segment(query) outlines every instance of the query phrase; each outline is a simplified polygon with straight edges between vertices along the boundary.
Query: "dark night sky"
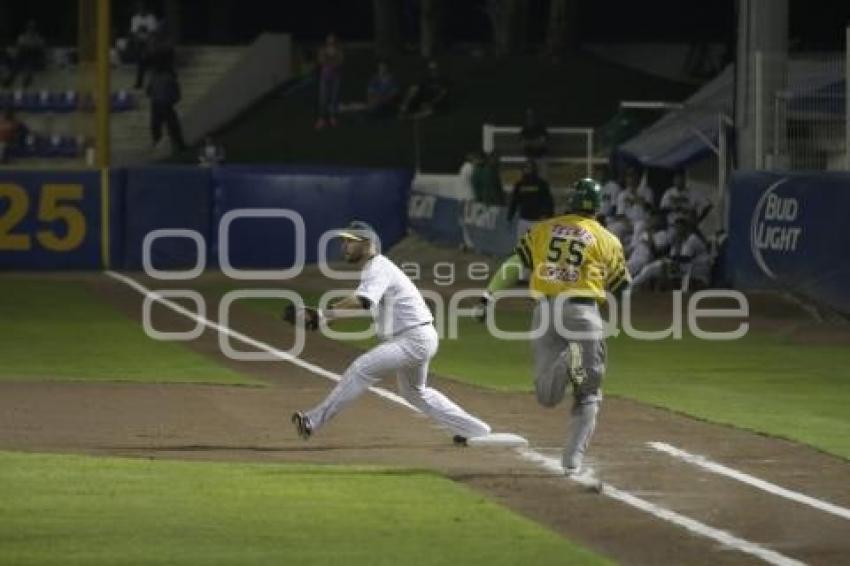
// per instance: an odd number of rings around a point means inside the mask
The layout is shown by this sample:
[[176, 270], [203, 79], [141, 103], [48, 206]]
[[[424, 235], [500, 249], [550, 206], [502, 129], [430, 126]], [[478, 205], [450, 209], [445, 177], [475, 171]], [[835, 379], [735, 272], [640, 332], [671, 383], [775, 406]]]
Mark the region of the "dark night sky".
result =
[[[618, 0], [580, 0], [580, 34], [583, 42], [647, 41], [686, 42], [698, 40], [725, 41], [732, 38], [735, 30], [735, 0]], [[236, 43], [248, 41], [261, 31], [288, 31], [300, 40], [318, 40], [329, 30], [334, 30], [347, 40], [368, 41], [372, 36], [371, 0], [281, 0], [274, 2], [259, 0], [214, 0], [225, 3], [229, 28], [225, 36]], [[829, 0], [790, 0], [790, 35], [801, 49], [843, 48], [844, 27], [850, 22], [850, 2]], [[47, 0], [0, 0], [5, 16], [0, 32], [8, 42], [31, 16], [38, 19], [46, 36], [58, 44], [72, 44], [76, 27], [67, 24], [76, 20], [76, 2]], [[446, 33], [452, 41], [481, 42], [490, 40], [489, 26], [483, 10], [486, 0], [450, 0], [446, 3], [450, 11], [446, 20]], [[184, 42], [207, 42], [220, 36], [210, 26], [210, 0], [181, 0], [182, 33]], [[530, 7], [529, 30], [531, 38], [543, 38], [548, 0], [528, 0]], [[116, 27], [125, 29], [136, 0], [113, 0], [113, 11]], [[415, 35], [416, 0], [399, 0], [405, 7], [408, 37]], [[148, 4], [161, 16], [163, 0], [149, 0]]]

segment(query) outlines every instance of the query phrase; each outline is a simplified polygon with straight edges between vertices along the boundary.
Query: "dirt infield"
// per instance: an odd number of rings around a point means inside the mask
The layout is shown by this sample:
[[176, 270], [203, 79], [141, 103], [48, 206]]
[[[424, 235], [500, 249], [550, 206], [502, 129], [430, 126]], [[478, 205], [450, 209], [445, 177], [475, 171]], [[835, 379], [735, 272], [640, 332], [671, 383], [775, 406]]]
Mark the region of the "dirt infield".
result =
[[[233, 362], [220, 354], [217, 334], [209, 331], [187, 346], [227, 366], [267, 382], [268, 387], [58, 383], [0, 383], [0, 449], [88, 453], [169, 458], [290, 462], [383, 464], [436, 470], [611, 558], [626, 564], [744, 564], [761, 562], [756, 557], [729, 548], [560, 477], [553, 476], [507, 449], [456, 448], [445, 432], [435, 428], [421, 416], [377, 396], [367, 394], [307, 444], [296, 437], [287, 419], [291, 413], [320, 401], [333, 383], [293, 364], [281, 362]], [[801, 445], [699, 421], [623, 399], [609, 398], [604, 403], [589, 463], [604, 483], [792, 558], [812, 564], [837, 564], [850, 554], [847, 520], [710, 473], [651, 449], [646, 443], [658, 440], [700, 455], [773, 483], [844, 507], [850, 507], [850, 464]], [[566, 424], [566, 409], [542, 410], [530, 395], [491, 392], [434, 377], [432, 383], [499, 430], [523, 434], [537, 451], [557, 457]], [[232, 328], [279, 348], [287, 342], [286, 330], [270, 318], [236, 306], [230, 323]], [[311, 335], [303, 359], [340, 373], [357, 352], [346, 345]], [[142, 295], [123, 285], [99, 275], [89, 278], [98, 295], [134, 319], [141, 319]], [[157, 328], [188, 328], [186, 320], [166, 310], [157, 311]], [[395, 390], [389, 379], [381, 386]], [[217, 304], [218, 297], [210, 296], [208, 304]]]

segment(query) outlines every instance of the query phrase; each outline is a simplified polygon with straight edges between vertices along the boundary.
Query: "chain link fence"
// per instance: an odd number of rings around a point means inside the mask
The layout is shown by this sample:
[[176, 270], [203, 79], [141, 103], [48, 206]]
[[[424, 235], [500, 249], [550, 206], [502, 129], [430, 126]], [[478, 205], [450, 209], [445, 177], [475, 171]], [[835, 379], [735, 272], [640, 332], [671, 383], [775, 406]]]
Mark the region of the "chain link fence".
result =
[[846, 80], [848, 58], [846, 53], [840, 52], [792, 57], [782, 61], [768, 53], [755, 53], [755, 83], [756, 157], [759, 168], [781, 170], [850, 170], [848, 159], [847, 87]]

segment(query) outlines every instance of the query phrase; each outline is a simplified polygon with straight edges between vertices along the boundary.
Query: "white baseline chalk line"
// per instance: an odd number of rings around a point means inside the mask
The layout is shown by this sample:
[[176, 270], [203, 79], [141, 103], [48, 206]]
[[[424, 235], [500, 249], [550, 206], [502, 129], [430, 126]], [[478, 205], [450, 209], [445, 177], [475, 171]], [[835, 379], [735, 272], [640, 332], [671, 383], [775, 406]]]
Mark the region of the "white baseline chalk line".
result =
[[694, 465], [713, 473], [725, 476], [758, 488], [772, 494], [777, 495], [837, 516], [850, 520], [850, 509], [837, 505], [784, 488], [751, 475], [720, 464], [700, 455], [693, 454], [663, 442], [648, 442], [649, 447], [667, 454], [675, 458]]
[[[581, 474], [569, 478], [589, 488], [601, 489], [600, 493], [683, 528], [692, 533], [715, 540], [723, 545], [757, 557], [770, 564], [781, 566], [800, 566], [804, 563], [788, 557], [765, 547], [740, 538], [726, 531], [712, 527], [686, 516], [638, 497], [628, 492], [615, 487], [604, 481], [601, 485], [597, 479]], [[526, 449], [519, 449], [520, 455], [530, 462], [535, 463], [554, 474], [563, 474], [562, 467], [559, 459], [546, 456], [538, 452]]]
[[[186, 309], [174, 302], [161, 296], [156, 292], [149, 289], [131, 278], [108, 269], [105, 274], [112, 278], [124, 283], [131, 287], [143, 295], [148, 296], [172, 310], [210, 328], [253, 347], [266, 352], [283, 361], [289, 362], [304, 369], [336, 382], [340, 380], [341, 376], [309, 362], [277, 349], [272, 346], [243, 334], [230, 328], [220, 325]], [[409, 408], [415, 411], [420, 412], [417, 408], [395, 393], [378, 387], [370, 387], [371, 391], [380, 396]]]
[[[729, 548], [758, 557], [768, 563], [777, 566], [804, 566], [804, 563], [788, 557], [757, 544], [737, 537], [727, 532], [710, 526], [645, 500], [605, 483], [601, 486], [600, 494], [607, 496], [683, 528], [690, 532], [713, 540]], [[302, 368], [334, 381], [339, 381], [342, 376], [278, 350], [271, 346], [232, 329], [225, 327], [198, 315], [163, 297], [131, 278], [107, 269], [106, 275], [129, 286], [143, 295], [147, 296], [172, 310], [208, 327], [249, 345], [267, 352], [284, 361], [292, 363]], [[528, 448], [523, 448], [516, 451], [519, 457], [551, 473], [565, 478], [590, 488], [597, 488], [601, 485], [597, 479], [587, 474], [581, 474], [567, 478], [563, 474], [563, 469], [559, 460]], [[418, 411], [402, 397], [380, 387], [370, 387], [371, 391], [386, 399]]]

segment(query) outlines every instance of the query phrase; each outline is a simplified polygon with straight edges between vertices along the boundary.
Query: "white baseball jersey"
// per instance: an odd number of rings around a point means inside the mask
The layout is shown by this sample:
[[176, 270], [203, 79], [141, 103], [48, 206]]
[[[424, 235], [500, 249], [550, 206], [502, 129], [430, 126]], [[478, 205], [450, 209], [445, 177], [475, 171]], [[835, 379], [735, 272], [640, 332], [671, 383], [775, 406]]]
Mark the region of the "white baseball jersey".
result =
[[429, 362], [438, 350], [438, 335], [432, 323], [433, 318], [419, 291], [408, 277], [391, 261], [383, 255], [376, 255], [367, 261], [362, 271], [361, 282], [354, 294], [370, 300], [379, 336], [385, 341], [358, 357], [346, 370], [340, 381], [330, 394], [319, 405], [305, 413], [313, 433], [322, 427], [345, 407], [385, 375], [395, 373], [399, 392], [410, 404], [455, 434], [469, 439], [490, 434], [489, 424], [469, 414], [443, 394], [427, 385]]
[[655, 205], [655, 195], [653, 189], [649, 185], [644, 183], [639, 186], [636, 191], [637, 196], [643, 200], [647, 206], [654, 207]]
[[381, 339], [387, 339], [411, 328], [432, 322], [433, 317], [421, 294], [409, 278], [388, 258], [379, 254], [369, 259], [362, 270], [361, 281], [355, 294], [370, 301], [378, 335]]
[[674, 249], [672, 253], [677, 253], [682, 256], [690, 258], [690, 265], [689, 267], [692, 278], [708, 283], [711, 278], [711, 270], [712, 260], [711, 255], [704, 241], [695, 234], [690, 234], [681, 245], [678, 249]]
[[633, 189], [627, 188], [619, 193], [616, 205], [616, 214], [624, 216], [629, 219], [632, 223], [645, 220], [648, 215], [641, 199]]
[[683, 213], [694, 213], [699, 216], [711, 203], [703, 194], [685, 189], [683, 191], [674, 185], [665, 191], [660, 203], [660, 208], [669, 210], [668, 217], [668, 222], [672, 223], [675, 219]]
[[605, 216], [611, 216], [614, 212], [615, 207], [617, 202], [617, 198], [622, 189], [616, 181], [611, 180], [603, 185], [600, 192], [601, 202], [600, 209], [600, 213]]

